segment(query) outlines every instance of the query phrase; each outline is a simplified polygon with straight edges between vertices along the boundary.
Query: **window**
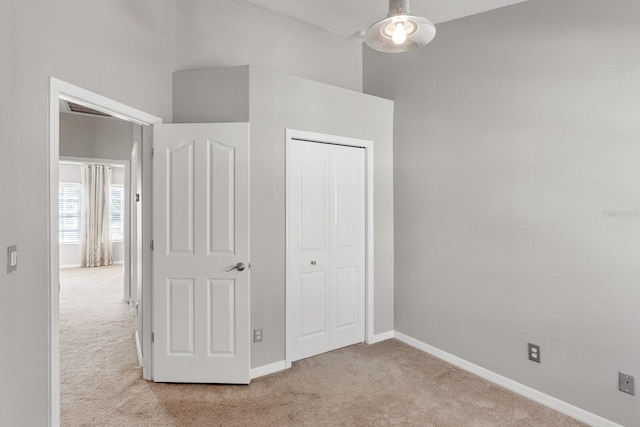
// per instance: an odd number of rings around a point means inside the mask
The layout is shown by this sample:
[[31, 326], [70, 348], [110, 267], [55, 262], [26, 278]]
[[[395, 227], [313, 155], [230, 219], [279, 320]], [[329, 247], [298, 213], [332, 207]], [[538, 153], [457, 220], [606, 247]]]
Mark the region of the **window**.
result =
[[112, 241], [124, 241], [124, 185], [111, 185], [111, 207], [110, 228]]
[[[76, 183], [59, 183], [59, 243], [77, 243], [80, 241], [81, 226], [81, 214], [82, 194], [81, 185]], [[112, 241], [124, 241], [124, 186], [120, 185], [111, 185], [111, 205], [110, 228]]]
[[81, 227], [80, 223], [81, 213], [81, 197], [82, 193], [80, 184], [70, 183], [59, 183], [59, 243], [75, 243], [80, 241], [80, 232]]

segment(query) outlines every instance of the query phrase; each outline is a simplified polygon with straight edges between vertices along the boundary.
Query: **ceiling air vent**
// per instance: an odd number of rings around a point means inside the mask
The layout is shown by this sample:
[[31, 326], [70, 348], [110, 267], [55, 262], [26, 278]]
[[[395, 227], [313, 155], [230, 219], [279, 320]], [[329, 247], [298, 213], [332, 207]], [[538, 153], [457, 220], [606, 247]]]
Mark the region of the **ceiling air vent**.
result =
[[70, 101], [65, 101], [70, 111], [76, 113], [96, 116], [107, 117], [113, 117], [110, 115], [79, 104], [74, 103]]

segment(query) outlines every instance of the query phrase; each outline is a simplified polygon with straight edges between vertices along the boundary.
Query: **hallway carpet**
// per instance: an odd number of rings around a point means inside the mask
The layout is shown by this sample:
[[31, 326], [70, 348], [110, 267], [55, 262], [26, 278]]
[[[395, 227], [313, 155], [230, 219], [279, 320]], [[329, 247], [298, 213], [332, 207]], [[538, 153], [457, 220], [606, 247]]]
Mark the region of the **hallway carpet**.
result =
[[142, 381], [134, 343], [134, 320], [122, 298], [122, 266], [113, 266], [88, 269], [61, 269], [60, 327], [61, 331], [61, 426], [375, 426], [398, 425], [423, 426], [583, 426], [576, 421], [419, 351], [396, 340], [390, 340], [373, 345], [360, 344], [297, 362], [289, 370], [253, 380], [250, 386], [159, 384]]

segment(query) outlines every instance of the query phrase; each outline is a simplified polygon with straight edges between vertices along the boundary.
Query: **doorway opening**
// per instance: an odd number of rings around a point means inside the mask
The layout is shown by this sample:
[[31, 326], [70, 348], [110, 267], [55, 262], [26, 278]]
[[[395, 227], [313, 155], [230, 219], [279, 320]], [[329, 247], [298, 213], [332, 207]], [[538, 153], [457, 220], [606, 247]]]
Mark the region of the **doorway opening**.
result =
[[[80, 157], [61, 154], [59, 165], [58, 197], [59, 207], [58, 217], [59, 237], [59, 265], [60, 269], [101, 266], [100, 265], [120, 265], [124, 273], [121, 285], [122, 300], [129, 303], [131, 298], [131, 289], [135, 281], [131, 278], [135, 260], [131, 253], [137, 242], [132, 240], [137, 219], [133, 217], [136, 206], [132, 204], [131, 195], [135, 183], [131, 175], [130, 160], [105, 159], [92, 157]], [[82, 252], [83, 227], [88, 221], [82, 217], [89, 209], [87, 198], [89, 182], [83, 187], [83, 170], [94, 165], [108, 169], [110, 178], [108, 183], [104, 183], [102, 209], [107, 208], [106, 217], [100, 220], [105, 222], [102, 232], [109, 231], [109, 235], [104, 237], [110, 242], [108, 249], [109, 260], [102, 260], [99, 265], [88, 265], [88, 260], [83, 261], [87, 254]], [[126, 135], [123, 145], [135, 143], [141, 135], [141, 128], [135, 124], [135, 129], [129, 129], [129, 123], [118, 120], [102, 123], [102, 127], [96, 127], [94, 118], [81, 116], [70, 117], [61, 113], [60, 120], [64, 130], [60, 138], [62, 154], [78, 153], [73, 148], [74, 139], [79, 140], [87, 149], [103, 143], [102, 139], [106, 136], [108, 143], [113, 141], [111, 131], [122, 128]], [[130, 157], [129, 149], [121, 150], [121, 157]], [[92, 228], [96, 228], [96, 221], [91, 221]], [[89, 233], [89, 229], [85, 227], [85, 234]]]
[[[143, 168], [151, 163], [151, 146], [149, 126], [154, 124], [161, 123], [161, 119], [89, 91], [54, 78], [50, 78], [49, 131], [49, 229], [48, 233], [49, 251], [49, 355], [49, 424], [55, 426], [60, 425], [60, 275], [59, 218], [60, 122], [61, 100], [142, 126], [142, 134], [139, 142], [140, 152], [138, 164], [142, 166], [141, 183], [141, 194], [150, 194], [151, 176], [150, 167]], [[139, 313], [136, 325], [136, 337], [141, 337], [139, 351], [142, 355], [143, 377], [150, 378], [151, 336], [150, 332], [151, 324], [149, 310], [144, 310], [145, 303], [150, 297], [150, 281], [151, 263], [150, 251], [140, 246], [141, 256], [134, 261], [141, 275], [142, 280], [135, 294], [141, 298], [133, 305]], [[138, 221], [137, 214], [135, 220], [141, 224], [141, 239], [131, 237], [131, 230], [128, 226], [123, 232], [130, 233], [130, 242], [150, 241], [150, 231], [151, 216], [149, 202], [142, 198], [141, 215], [143, 221]], [[122, 279], [128, 282], [133, 278], [132, 268], [128, 268]], [[133, 296], [130, 287], [124, 286], [122, 296], [126, 297], [129, 288], [129, 298]], [[124, 187], [129, 187], [130, 183], [125, 183]], [[138, 270], [134, 277], [138, 279]], [[128, 254], [127, 259], [133, 258]]]
[[293, 361], [362, 341], [374, 342], [373, 267], [373, 141], [287, 129], [286, 134], [286, 313], [286, 366], [290, 368]]
[[[137, 282], [130, 280], [135, 261], [130, 250], [136, 247], [131, 218], [132, 209], [130, 194], [135, 183], [130, 177], [130, 158], [131, 146], [141, 139], [141, 126], [120, 120], [92, 114], [67, 112], [67, 102], [61, 101], [60, 128], [59, 199], [59, 307], [61, 424], [82, 424], [104, 398], [104, 393], [95, 393], [107, 382], [112, 390], [121, 367], [141, 361], [137, 348], [129, 337], [135, 330], [135, 313], [127, 308], [132, 305], [131, 291], [136, 289]], [[120, 159], [104, 159], [93, 157], [74, 157], [78, 155], [88, 156], [101, 151]], [[121, 329], [130, 333], [122, 335]]]

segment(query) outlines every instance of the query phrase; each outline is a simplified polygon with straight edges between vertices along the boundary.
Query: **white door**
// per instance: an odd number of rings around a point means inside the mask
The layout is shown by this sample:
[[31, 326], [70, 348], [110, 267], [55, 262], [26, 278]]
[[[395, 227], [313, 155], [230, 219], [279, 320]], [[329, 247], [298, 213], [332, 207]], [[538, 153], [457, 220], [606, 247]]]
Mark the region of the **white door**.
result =
[[231, 383], [246, 384], [250, 382], [249, 263], [249, 127], [244, 123], [221, 124], [171, 124], [154, 126], [153, 199], [154, 246], [153, 309], [153, 379], [157, 382]]
[[288, 166], [287, 189], [288, 230], [287, 243], [289, 248], [287, 294], [288, 338], [288, 360], [293, 361], [364, 341], [365, 319], [365, 150], [361, 148], [301, 141], [293, 141], [287, 147]]

